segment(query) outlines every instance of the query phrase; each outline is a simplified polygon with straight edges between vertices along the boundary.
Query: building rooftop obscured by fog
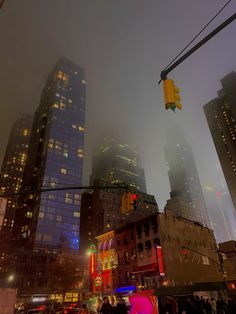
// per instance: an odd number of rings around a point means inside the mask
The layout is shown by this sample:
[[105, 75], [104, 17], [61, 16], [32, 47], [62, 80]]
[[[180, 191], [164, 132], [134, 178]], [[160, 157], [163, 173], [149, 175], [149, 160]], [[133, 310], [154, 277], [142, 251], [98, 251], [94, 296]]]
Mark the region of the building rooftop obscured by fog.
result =
[[202, 191], [194, 158], [192, 150], [190, 145], [187, 141], [182, 131], [179, 127], [173, 127], [167, 137], [167, 144], [165, 148], [165, 151], [168, 168], [168, 172], [171, 189], [171, 198], [179, 198], [189, 204], [188, 209], [186, 210], [180, 206], [176, 215], [201, 223], [206, 226], [210, 226], [208, 215], [206, 209]]
[[107, 182], [113, 184], [118, 184], [123, 183], [127, 184], [135, 189], [139, 191], [146, 192], [146, 185], [144, 171], [141, 165], [140, 158], [138, 153], [134, 145], [128, 144], [119, 138], [105, 138], [95, 151], [95, 153], [93, 157], [91, 182], [93, 182], [96, 178]]

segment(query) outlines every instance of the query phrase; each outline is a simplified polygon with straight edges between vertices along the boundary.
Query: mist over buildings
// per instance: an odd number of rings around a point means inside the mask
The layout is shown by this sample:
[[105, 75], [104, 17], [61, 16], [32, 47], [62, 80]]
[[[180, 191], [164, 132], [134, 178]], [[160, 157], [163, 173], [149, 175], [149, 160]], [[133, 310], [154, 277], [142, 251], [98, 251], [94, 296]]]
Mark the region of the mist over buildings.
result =
[[[236, 30], [235, 23], [231, 25], [174, 71], [171, 75], [181, 90], [183, 110], [175, 114], [164, 109], [162, 87], [157, 85], [160, 72], [177, 53], [221, 7], [223, 2], [218, 0], [190, 2], [185, 0], [174, 3], [170, 0], [164, 2], [135, 0], [107, 1], [80, 0], [72, 1], [53, 0], [49, 1], [26, 1], [6, 1], [0, 17], [1, 54], [0, 63], [0, 105], [1, 163], [3, 157], [10, 130], [19, 113], [33, 113], [39, 104], [41, 92], [49, 72], [61, 56], [67, 57], [84, 68], [87, 84], [85, 152], [83, 181], [87, 184], [91, 173], [92, 153], [98, 139], [109, 133], [120, 133], [131, 143], [136, 144], [141, 158], [141, 164], [144, 169], [148, 193], [155, 195], [159, 208], [163, 209], [170, 192], [170, 188], [164, 151], [166, 133], [173, 123], [181, 125], [186, 137], [192, 148], [202, 186], [214, 184], [216, 190], [220, 188], [220, 180], [224, 180], [222, 171], [215, 171], [219, 163], [203, 111], [202, 106], [215, 96], [220, 88], [220, 78], [235, 69], [236, 44], [234, 38]], [[235, 11], [236, 7], [235, 3], [226, 9], [212, 25], [209, 31], [218, 25]]]

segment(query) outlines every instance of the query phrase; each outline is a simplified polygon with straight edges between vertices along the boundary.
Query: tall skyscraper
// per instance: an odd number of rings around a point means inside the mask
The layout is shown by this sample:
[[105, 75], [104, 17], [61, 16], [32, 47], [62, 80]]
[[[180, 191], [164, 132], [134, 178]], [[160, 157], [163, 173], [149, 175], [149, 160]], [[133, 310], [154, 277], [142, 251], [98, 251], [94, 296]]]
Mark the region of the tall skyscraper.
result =
[[230, 206], [226, 206], [225, 197], [228, 196], [218, 190], [214, 190], [213, 186], [206, 185], [208, 186], [204, 186], [204, 194], [211, 223], [211, 226], [214, 231], [215, 236], [217, 243], [220, 243], [231, 240], [235, 238], [233, 230], [231, 227], [231, 223], [235, 222], [235, 218], [233, 219], [233, 214], [229, 207]]
[[[33, 117], [27, 114], [23, 114], [18, 117], [11, 130], [1, 170], [0, 177], [0, 191], [3, 193], [14, 193], [19, 192], [22, 185], [22, 182], [25, 165], [28, 151], [28, 147]], [[14, 216], [18, 198], [18, 196], [7, 197], [7, 204], [4, 216], [3, 215], [2, 233], [2, 237], [4, 234], [4, 238], [9, 239], [11, 232], [12, 227], [14, 220]]]
[[[79, 66], [62, 57], [49, 75], [42, 93], [40, 104], [35, 113], [29, 147], [29, 156], [27, 162], [23, 183], [23, 189], [31, 190], [49, 187], [53, 188], [72, 185], [81, 185], [82, 181], [82, 174], [84, 151], [84, 138], [86, 83], [84, 70]], [[58, 191], [28, 194], [21, 198], [20, 205], [16, 213], [13, 236], [13, 240], [24, 243], [36, 251], [40, 250], [57, 251], [60, 247], [61, 243], [65, 241], [72, 248], [77, 250], [79, 245], [80, 206], [81, 200], [81, 196], [79, 190], [68, 190], [64, 191]]]
[[186, 202], [190, 206], [180, 206], [175, 214], [191, 220], [202, 223], [204, 225], [209, 226], [209, 220], [205, 205], [202, 191], [192, 150], [180, 128], [177, 127], [172, 129], [167, 138], [167, 144], [165, 148], [165, 152], [171, 189], [171, 198], [176, 198]]
[[219, 158], [232, 200], [236, 210], [236, 72], [232, 72], [221, 80], [222, 88], [218, 93], [218, 97], [212, 100], [204, 106], [204, 109], [206, 117], [210, 130], [216, 149]]
[[141, 164], [139, 155], [134, 145], [127, 144], [118, 137], [116, 138], [105, 138], [103, 142], [96, 151], [93, 158], [92, 171], [92, 181], [97, 179], [105, 181], [112, 184], [116, 184], [125, 183], [139, 191], [146, 192], [146, 186], [144, 172], [143, 168], [141, 168]]

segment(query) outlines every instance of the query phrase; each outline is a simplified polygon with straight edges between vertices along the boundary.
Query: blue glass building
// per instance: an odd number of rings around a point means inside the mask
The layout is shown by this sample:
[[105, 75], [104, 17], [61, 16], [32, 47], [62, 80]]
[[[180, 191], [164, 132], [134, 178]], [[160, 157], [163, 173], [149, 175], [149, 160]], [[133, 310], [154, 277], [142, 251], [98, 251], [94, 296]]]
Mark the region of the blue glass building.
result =
[[[80, 186], [82, 183], [82, 175], [84, 151], [85, 112], [86, 88], [85, 74], [83, 69], [65, 58], [61, 58], [49, 75], [42, 93], [40, 104], [35, 114], [29, 147], [29, 155], [23, 182], [23, 188], [29, 190], [49, 187], [53, 188], [72, 185]], [[64, 191], [58, 191], [29, 194], [26, 196], [21, 197], [15, 219], [14, 233], [14, 239], [17, 243], [22, 242], [36, 251], [43, 250], [55, 252], [58, 251], [63, 243], [67, 243], [69, 247], [77, 250], [79, 246], [79, 235], [81, 195], [79, 190], [68, 190]]]

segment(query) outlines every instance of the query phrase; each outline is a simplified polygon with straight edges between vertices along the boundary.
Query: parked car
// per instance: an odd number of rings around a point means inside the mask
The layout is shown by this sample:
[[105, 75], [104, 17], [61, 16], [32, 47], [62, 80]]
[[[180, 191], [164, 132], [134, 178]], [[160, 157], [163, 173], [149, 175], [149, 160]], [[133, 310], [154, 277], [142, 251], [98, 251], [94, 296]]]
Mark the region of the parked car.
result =
[[59, 304], [55, 302], [51, 301], [46, 301], [42, 302], [29, 302], [22, 305], [16, 312], [16, 314], [63, 314], [63, 307]]
[[78, 303], [72, 303], [70, 304], [69, 304], [64, 307], [64, 311], [63, 314], [78, 314], [80, 311], [80, 307]]

